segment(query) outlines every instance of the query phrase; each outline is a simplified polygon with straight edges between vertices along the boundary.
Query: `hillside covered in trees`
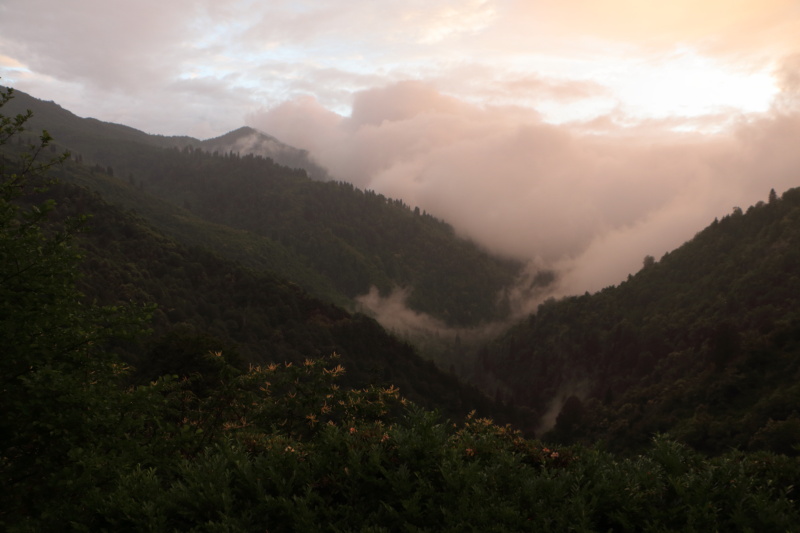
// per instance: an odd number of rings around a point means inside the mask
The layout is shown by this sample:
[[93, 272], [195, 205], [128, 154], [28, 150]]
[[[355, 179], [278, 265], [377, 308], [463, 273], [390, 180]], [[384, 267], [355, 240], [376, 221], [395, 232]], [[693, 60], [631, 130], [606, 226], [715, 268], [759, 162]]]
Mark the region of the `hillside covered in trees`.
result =
[[400, 386], [407, 397], [422, 405], [460, 416], [474, 409], [499, 415], [501, 410], [473, 388], [463, 385], [419, 357], [412, 346], [391, 336], [374, 320], [362, 314], [353, 314], [309, 295], [294, 283], [268, 272], [255, 271], [198, 247], [187, 248], [161, 235], [142, 219], [106, 203], [86, 189], [70, 184], [50, 187], [48, 193], [57, 203], [56, 213], [65, 216], [90, 215], [86, 228], [76, 239], [82, 251], [80, 287], [89, 298], [102, 305], [123, 305], [129, 302], [153, 305], [152, 338], [144, 342], [119, 346], [129, 362], [138, 369], [137, 377], [148, 380], [166, 374], [191, 375], [207, 352], [222, 351], [228, 360], [244, 370], [247, 366], [280, 362], [302, 363], [307, 357], [321, 357], [337, 352], [349, 371], [341, 381], [343, 385], [357, 388], [369, 385]]
[[744, 211], [737, 209], [697, 234], [692, 240], [660, 259], [645, 258], [643, 269], [618, 286], [587, 294], [543, 303], [535, 314], [481, 351], [478, 374], [497, 378], [499, 394], [514, 404], [528, 406], [538, 414], [540, 432], [553, 428], [549, 436], [566, 442], [603, 440], [615, 450], [634, 450], [646, 444], [651, 434], [664, 431], [696, 448], [713, 454], [729, 449], [766, 449], [797, 455], [800, 441], [800, 277], [800, 189], [791, 189], [780, 197], [772, 190], [768, 199]]
[[[183, 249], [137, 219], [73, 186], [48, 183], [48, 174], [59, 162], [43, 160], [52, 139], [44, 132], [30, 149], [14, 144], [28, 117], [0, 116], [0, 335], [4, 343], [0, 364], [0, 477], [5, 495], [0, 501], [0, 527], [8, 531], [361, 531], [726, 530], [788, 531], [800, 521], [800, 508], [792, 490], [800, 471], [799, 459], [767, 452], [733, 452], [710, 460], [664, 437], [656, 438], [643, 455], [624, 460], [593, 448], [554, 447], [526, 439], [512, 429], [472, 415], [454, 424], [405, 400], [396, 387], [364, 384], [355, 389], [338, 385], [349, 374], [338, 356], [312, 357], [337, 342], [350, 351], [348, 363], [358, 365], [357, 351], [335, 332], [338, 324], [363, 340], [358, 318], [314, 300], [278, 277], [250, 272], [201, 250]], [[314, 349], [303, 361], [240, 366], [231, 348], [196, 332], [201, 327], [218, 334], [246, 330], [245, 317], [235, 306], [241, 298], [251, 307], [265, 307], [252, 315], [285, 338], [262, 347], [289, 358]], [[138, 343], [147, 343], [151, 313], [157, 330], [173, 312], [182, 325], [161, 337], [134, 370], [124, 362]], [[221, 297], [220, 307], [192, 315], [192, 307], [213, 306], [212, 301], [182, 302], [191, 296], [189, 285]], [[366, 348], [402, 356], [404, 348], [376, 333]], [[290, 337], [304, 325], [314, 331], [310, 346], [292, 344]], [[125, 251], [126, 239], [139, 246], [143, 258], [137, 262]], [[78, 234], [87, 213], [103, 223]], [[146, 304], [164, 297], [174, 308], [159, 309]], [[119, 303], [129, 297], [145, 303]], [[0, 108], [11, 96], [1, 93]]]

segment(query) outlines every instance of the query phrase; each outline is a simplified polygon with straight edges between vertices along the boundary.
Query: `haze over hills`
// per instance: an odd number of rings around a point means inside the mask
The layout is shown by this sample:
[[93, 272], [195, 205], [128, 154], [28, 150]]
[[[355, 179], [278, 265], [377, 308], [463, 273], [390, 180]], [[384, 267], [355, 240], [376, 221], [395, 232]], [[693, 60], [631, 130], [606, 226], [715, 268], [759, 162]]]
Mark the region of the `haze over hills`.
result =
[[[406, 80], [354, 92], [350, 114], [336, 114], [314, 99], [300, 97], [249, 116], [247, 123], [306, 150], [336, 178], [403, 200], [444, 218], [462, 235], [472, 239], [492, 251], [556, 273], [555, 295], [581, 294], [615, 284], [637, 270], [645, 254], [658, 257], [682, 244], [713, 218], [723, 216], [734, 207], [754, 204], [772, 187], [780, 194], [795, 185], [800, 156], [790, 141], [800, 135], [800, 115], [796, 111], [796, 63], [776, 73], [776, 84], [784, 89], [781, 99], [764, 112], [742, 116], [732, 114], [723, 131], [703, 132], [703, 123], [683, 116], [636, 122], [616, 114], [586, 123], [551, 124], [543, 121], [534, 109], [463, 99], [424, 81]], [[729, 116], [726, 109], [714, 118]], [[668, 95], [665, 89], [651, 94]]]

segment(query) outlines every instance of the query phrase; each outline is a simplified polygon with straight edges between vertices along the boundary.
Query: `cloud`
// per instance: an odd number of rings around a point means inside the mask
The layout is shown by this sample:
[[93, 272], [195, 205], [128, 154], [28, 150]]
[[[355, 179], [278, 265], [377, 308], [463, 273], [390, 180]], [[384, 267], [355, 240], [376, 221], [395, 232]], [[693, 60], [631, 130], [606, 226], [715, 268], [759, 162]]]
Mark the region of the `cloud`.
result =
[[[405, 23], [415, 30], [418, 42], [425, 43], [437, 43], [455, 35], [470, 35], [487, 28], [496, 17], [497, 13], [494, 3], [487, 0], [469, 0], [458, 2], [447, 2], [435, 7], [432, 11], [420, 9], [406, 12], [403, 17]], [[430, 3], [424, 7], [429, 8]]]
[[689, 0], [676, 0], [669, 2], [641, 2], [629, 0], [572, 0], [565, 2], [529, 2], [517, 0], [509, 12], [515, 17], [507, 21], [506, 31], [531, 24], [547, 38], [589, 40], [621, 44], [630, 51], [636, 47], [655, 51], [672, 49], [677, 43], [715, 54], [726, 53], [734, 54], [768, 49], [772, 52], [796, 48], [798, 41], [796, 3], [791, 0], [743, 0], [732, 2], [725, 0], [708, 0], [701, 2]]
[[608, 88], [596, 82], [581, 80], [561, 80], [547, 79], [540, 76], [527, 75], [519, 78], [503, 81], [502, 85], [506, 92], [512, 94], [518, 94], [522, 92], [535, 95], [538, 97], [572, 102], [577, 100], [607, 96], [609, 92]]
[[166, 4], [152, 0], [138, 2], [135, 10], [120, 9], [117, 3], [94, 0], [77, 0], [61, 6], [45, 0], [29, 0], [25, 2], [8, 2], [3, 9], [3, 47], [10, 50], [13, 56], [26, 58], [24, 63], [32, 69], [66, 81], [82, 80], [106, 89], [127, 90], [148, 86], [155, 80], [166, 78], [180, 60], [177, 53], [180, 42], [189, 35], [189, 27], [184, 21], [198, 16], [203, 7], [187, 0], [180, 0]]
[[17, 69], [24, 69], [24, 65], [18, 61], [8, 56], [0, 54], [0, 68]]
[[792, 145], [800, 133], [799, 116], [776, 113], [741, 122], [729, 133], [713, 135], [667, 132], [660, 121], [624, 129], [615, 120], [607, 121], [605, 135], [586, 134], [580, 126], [556, 126], [543, 123], [536, 114], [511, 107], [476, 106], [442, 94], [418, 82], [405, 82], [357, 94], [349, 118], [333, 114], [311, 99], [298, 100], [250, 117], [251, 124], [293, 145], [308, 149], [314, 158], [329, 169], [335, 177], [404, 200], [452, 223], [460, 234], [474, 240], [493, 252], [534, 262], [540, 268], [554, 268], [561, 274], [561, 293], [592, 291], [617, 282], [640, 268], [644, 255], [659, 256], [683, 243], [715, 218], [727, 214], [735, 204], [745, 207], [765, 198], [770, 187], [780, 191], [799, 184], [800, 156]]
[[[609, 112], [623, 100], [633, 99], [640, 116], [654, 101], [640, 96], [661, 90], [665, 98], [683, 90], [690, 101], [700, 73], [723, 67], [731, 71], [730, 82], [706, 81], [709, 106], [727, 94], [726, 104], [740, 105], [743, 94], [728, 89], [742, 85], [750, 74], [767, 72], [779, 57], [800, 51], [800, 18], [789, 0], [758, 0], [654, 3], [617, 0], [542, 2], [483, 0], [376, 0], [298, 2], [287, 0], [265, 2], [193, 0], [122, 2], [95, 0], [15, 0], [0, 3], [0, 75], [20, 89], [58, 102], [79, 114], [105, 119], [133, 118], [129, 125], [150, 131], [181, 134], [205, 131], [214, 136], [239, 126], [242, 118], [259, 108], [272, 108], [284, 101], [310, 95], [327, 108], [349, 115], [353, 94], [412, 78], [464, 102], [526, 107], [555, 122], [582, 119]], [[648, 84], [660, 68], [686, 69], [676, 57], [676, 49], [707, 56], [708, 63], [670, 87], [660, 81]], [[184, 89], [216, 80], [214, 105], [199, 91], [190, 96]], [[662, 107], [668, 114], [683, 113], [684, 101]], [[139, 108], [136, 114], [119, 113], [119, 106]], [[764, 83], [752, 89], [764, 92]]]
[[344, 139], [345, 133], [340, 129], [341, 117], [323, 106], [313, 96], [303, 96], [283, 103], [267, 111], [261, 110], [254, 113], [247, 118], [247, 124], [254, 125], [267, 133], [280, 132], [281, 141], [293, 146], [304, 149], [317, 154], [326, 154], [327, 159], [332, 158], [331, 149], [341, 144], [340, 139]]
[[795, 113], [800, 112], [800, 52], [785, 58], [781, 64], [776, 70], [777, 85], [779, 86], [780, 92], [774, 103], [776, 110], [782, 113]]

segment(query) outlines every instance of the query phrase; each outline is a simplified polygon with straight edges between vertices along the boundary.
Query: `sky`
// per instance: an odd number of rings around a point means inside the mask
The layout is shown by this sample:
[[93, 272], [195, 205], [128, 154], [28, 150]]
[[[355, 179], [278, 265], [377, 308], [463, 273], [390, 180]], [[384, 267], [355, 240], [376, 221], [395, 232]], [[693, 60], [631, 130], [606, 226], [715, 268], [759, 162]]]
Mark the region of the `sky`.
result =
[[766, 199], [771, 187], [779, 193], [800, 183], [800, 1], [794, 0], [460, 0], [169, 0], [0, 0], [0, 82], [83, 115], [125, 124], [152, 133], [213, 137], [247, 124], [306, 150], [336, 178], [403, 200], [453, 224], [457, 232], [496, 253], [526, 261], [532, 272], [545, 267], [559, 272], [558, 294], [597, 290], [620, 281], [640, 268], [645, 254], [661, 258], [716, 218]]

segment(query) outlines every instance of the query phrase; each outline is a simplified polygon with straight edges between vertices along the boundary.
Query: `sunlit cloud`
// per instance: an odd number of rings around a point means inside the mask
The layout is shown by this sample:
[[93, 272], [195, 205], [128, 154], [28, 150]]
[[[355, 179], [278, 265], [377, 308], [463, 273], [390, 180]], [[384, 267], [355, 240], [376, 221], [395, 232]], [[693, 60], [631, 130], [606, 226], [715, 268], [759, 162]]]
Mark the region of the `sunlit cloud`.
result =
[[463, 34], [471, 34], [486, 29], [497, 15], [496, 11], [489, 0], [473, 0], [465, 2], [452, 2], [447, 5], [438, 6], [431, 12], [426, 9], [410, 10], [402, 15], [404, 25], [410, 28], [417, 37], [417, 41], [422, 44], [434, 44], [439, 43], [454, 35]]
[[717, 64], [712, 60], [690, 51], [681, 51], [649, 64], [639, 64], [627, 71], [618, 73], [621, 79], [617, 89], [618, 97], [631, 114], [663, 117], [675, 115], [682, 116], [694, 116], [706, 114], [725, 108], [735, 108], [743, 112], [766, 112], [778, 91], [771, 70], [753, 72], [738, 70], [724, 64]]
[[4, 55], [0, 54], [0, 68], [10, 69], [17, 70], [27, 70], [23, 64], [17, 60], [11, 57]]
[[[240, 120], [255, 107], [272, 106], [301, 94], [313, 94], [322, 104], [346, 115], [353, 93], [406, 79], [418, 79], [466, 102], [532, 107], [553, 123], [592, 119], [618, 109], [641, 118], [675, 115], [709, 115], [722, 107], [748, 112], [765, 110], [776, 93], [771, 74], [782, 57], [798, 50], [798, 7], [786, 0], [691, 3], [687, 0], [664, 3], [605, 0], [532, 3], [512, 0], [354, 1], [321, 0], [310, 4], [286, 0], [264, 3], [231, 0], [223, 2], [178, 0], [167, 4], [149, 0], [128, 7], [97, 0], [76, 0], [67, 4], [50, 0], [31, 0], [0, 5], [0, 54], [36, 73], [107, 92], [126, 93], [148, 101], [146, 90], [160, 95], [149, 100], [152, 112], [139, 113], [142, 124], [157, 114], [165, 89], [177, 79], [217, 78], [234, 89], [250, 88], [251, 100], [245, 107], [223, 111]], [[26, 78], [21, 88], [41, 89], [47, 98], [55, 97], [54, 85]], [[103, 99], [92, 102], [91, 110], [102, 115]], [[80, 112], [85, 100], [63, 103]], [[177, 125], [169, 132], [180, 133], [191, 127]], [[193, 119], [188, 108], [184, 124]]]

